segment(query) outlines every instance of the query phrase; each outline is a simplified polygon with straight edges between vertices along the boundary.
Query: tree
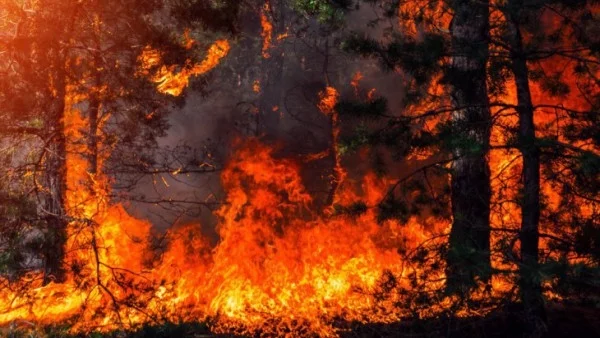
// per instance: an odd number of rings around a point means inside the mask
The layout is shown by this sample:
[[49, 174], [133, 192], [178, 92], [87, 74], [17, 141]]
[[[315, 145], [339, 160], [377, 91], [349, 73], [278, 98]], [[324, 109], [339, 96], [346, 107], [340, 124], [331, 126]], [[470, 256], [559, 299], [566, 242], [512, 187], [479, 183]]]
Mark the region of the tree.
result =
[[490, 201], [491, 197], [490, 172], [487, 157], [489, 150], [491, 123], [491, 117], [487, 87], [487, 64], [489, 56], [489, 3], [485, 1], [474, 5], [469, 1], [451, 1], [450, 5], [453, 11], [453, 17], [450, 28], [452, 59], [447, 77], [453, 104], [452, 119], [457, 131], [457, 145], [453, 147], [453, 157], [451, 179], [453, 225], [450, 232], [447, 274], [447, 288], [457, 291], [474, 281], [476, 275], [485, 280], [489, 279], [491, 267], [490, 258]]
[[536, 325], [535, 320], [545, 322], [544, 308], [541, 291], [541, 284], [538, 278], [534, 275], [539, 261], [539, 230], [540, 208], [540, 153], [536, 140], [534, 118], [534, 110], [529, 83], [529, 70], [527, 66], [527, 61], [524, 49], [520, 22], [522, 18], [517, 8], [523, 6], [523, 3], [508, 2], [508, 7], [512, 9], [506, 13], [510, 51], [511, 67], [517, 91], [517, 109], [519, 120], [518, 145], [523, 157], [523, 198], [521, 208], [521, 231], [520, 235], [521, 251], [520, 290], [527, 317], [527, 321]]
[[[563, 191], [567, 196], [572, 193], [564, 190], [564, 184], [571, 180], [547, 171], [548, 178], [543, 178], [541, 170], [542, 164], [556, 167], [558, 172], [567, 170], [576, 177], [587, 176], [587, 185], [597, 192], [598, 169], [584, 168], [579, 164], [568, 164], [573, 156], [578, 162], [580, 158], [598, 159], [598, 142], [589, 137], [590, 125], [582, 122], [588, 119], [596, 119], [598, 108], [598, 56], [597, 41], [589, 33], [590, 21], [584, 18], [590, 17], [595, 5], [593, 1], [570, 2], [564, 1], [549, 1], [535, 2], [511, 0], [500, 7], [504, 17], [501, 27], [501, 33], [495, 41], [506, 52], [507, 62], [516, 90], [516, 109], [518, 120], [515, 144], [522, 156], [522, 189], [520, 201], [521, 216], [520, 241], [519, 284], [522, 303], [524, 307], [528, 334], [532, 336], [544, 335], [546, 318], [542, 291], [540, 238], [542, 229], [550, 230], [558, 215], [544, 219], [544, 227], [540, 223], [540, 217], [552, 209], [551, 204], [543, 200], [561, 199], [556, 192], [541, 194], [542, 185], [563, 186]], [[573, 188], [587, 206], [597, 205], [597, 201], [589, 198], [589, 191], [582, 186]], [[568, 110], [567, 129], [560, 126], [561, 113]], [[546, 109], [555, 109], [556, 121], [544, 117]], [[548, 69], [559, 62], [563, 63], [563, 70], [555, 73]], [[581, 226], [576, 232], [596, 227], [575, 222]], [[576, 219], [580, 211], [571, 208], [568, 212]], [[541, 89], [536, 95], [532, 95], [532, 86]], [[595, 217], [593, 212], [585, 217], [590, 220]], [[534, 24], [539, 20], [543, 25]], [[578, 204], [571, 198], [570, 203]], [[569, 238], [562, 233], [562, 238]]]
[[[86, 146], [74, 148], [87, 158], [90, 192], [96, 174], [101, 170], [110, 171], [128, 161], [135, 161], [138, 166], [140, 157], [123, 156], [116, 161], [114, 156], [108, 162], [100, 158], [100, 148], [114, 147], [116, 155], [126, 153], [133, 148], [139, 150], [136, 155], [153, 153], [156, 138], [167, 129], [166, 118], [174, 99], [157, 91], [153, 79], [140, 74], [140, 56], [149, 45], [161, 51], [162, 63], [148, 68], [147, 72], [158, 71], [163, 67], [175, 70], [177, 64], [198, 64], [208, 52], [206, 48], [183, 38], [184, 29], [170, 23], [161, 11], [167, 6], [167, 1], [135, 4], [130, 2], [85, 1], [74, 3], [46, 0], [29, 9], [17, 1], [8, 3], [5, 8], [18, 23], [14, 35], [3, 36], [2, 46], [9, 56], [5, 62], [8, 79], [2, 83], [3, 115], [8, 125], [16, 126], [6, 130], [2, 136], [22, 135], [23, 139], [32, 135], [38, 139], [30, 143], [34, 163], [19, 165], [20, 170], [31, 173], [34, 180], [30, 183], [37, 199], [41, 201], [38, 216], [42, 219], [45, 240], [43, 246], [44, 283], [62, 280], [64, 275], [63, 251], [66, 238], [65, 230], [68, 223], [77, 219], [76, 211], [67, 200], [67, 173], [66, 160], [69, 150], [68, 127], [69, 112], [76, 110], [88, 121], [82, 142]], [[209, 30], [222, 29], [223, 24], [206, 17], [188, 17], [186, 22], [193, 33], [207, 40], [213, 39]], [[234, 10], [236, 6], [212, 8], [212, 14]], [[179, 2], [171, 8], [174, 12], [195, 3]], [[179, 23], [184, 23], [183, 18], [175, 13]], [[16, 163], [12, 163], [6, 170], [13, 170]], [[232, 16], [227, 24], [236, 23]]]
[[[373, 140], [391, 140], [386, 145], [395, 147], [401, 159], [412, 153], [425, 152], [432, 154], [435, 148], [442, 150], [435, 156], [430, 156], [422, 165], [423, 170], [414, 172], [419, 174], [436, 168], [439, 175], [446, 175], [442, 164], [451, 163], [450, 177], [451, 213], [452, 219], [446, 263], [447, 291], [467, 293], [475, 284], [476, 280], [488, 281], [491, 273], [490, 250], [490, 201], [491, 197], [490, 174], [487, 158], [490, 148], [490, 136], [492, 121], [487, 85], [489, 50], [489, 5], [486, 1], [474, 5], [469, 1], [422, 1], [392, 3], [384, 1], [378, 3], [383, 8], [384, 16], [399, 17], [400, 27], [390, 27], [393, 32], [382, 42], [353, 36], [346, 44], [346, 48], [366, 56], [374, 56], [380, 59], [384, 67], [402, 72], [407, 79], [404, 111], [397, 116], [385, 116], [385, 107], [381, 106], [370, 114], [390, 120], [384, 129], [376, 130], [369, 138]], [[442, 196], [443, 186], [437, 194], [421, 189], [429, 203], [421, 203], [421, 208], [408, 208], [390, 203], [384, 210], [411, 210], [415, 214], [427, 204], [434, 206], [439, 214], [441, 201], [435, 201], [435, 196]], [[435, 125], [430, 129], [420, 129], [419, 126]]]
[[[384, 144], [409, 151], [400, 153], [402, 158], [415, 149], [442, 149], [453, 164], [452, 177], [453, 226], [451, 230], [447, 275], [451, 290], [456, 273], [452, 267], [460, 267], [468, 282], [479, 273], [483, 280], [490, 274], [489, 256], [491, 250], [500, 253], [498, 262], [519, 267], [507, 274], [517, 278], [530, 334], [543, 333], [544, 319], [542, 288], [542, 269], [547, 269], [558, 260], [570, 265], [568, 256], [575, 250], [582, 255], [585, 247], [588, 264], [593, 264], [596, 244], [581, 239], [581, 233], [593, 234], [597, 231], [597, 199], [591, 197], [598, 192], [598, 141], [593, 135], [598, 115], [598, 41], [593, 32], [595, 2], [527, 1], [492, 4], [455, 1], [391, 2], [382, 1], [379, 8], [390, 16], [399, 16], [404, 26], [390, 28], [391, 33], [380, 41], [356, 34], [346, 41], [345, 49], [362, 55], [379, 59], [384, 67], [402, 71], [409, 81], [404, 116], [389, 116], [384, 105], [347, 104], [342, 111], [358, 116], [388, 120], [386, 128], [357, 133], [353, 146]], [[477, 246], [456, 240], [464, 214], [457, 208], [462, 200], [478, 211], [467, 225], [472, 226], [477, 222], [485, 225], [476, 237]], [[478, 164], [467, 176], [477, 187], [460, 187], [460, 166], [467, 161]], [[389, 201], [384, 209], [390, 215], [402, 215], [413, 212], [414, 208]], [[461, 61], [469, 61], [474, 72], [465, 77], [458, 69]], [[435, 132], [413, 130], [427, 124], [416, 124], [426, 119], [436, 125]], [[490, 192], [490, 176], [486, 168], [491, 160], [497, 168], [492, 181], [496, 188]], [[521, 171], [521, 182], [506, 175], [507, 167]], [[454, 20], [446, 32], [443, 18], [450, 10]], [[444, 83], [453, 101], [449, 106], [444, 90], [436, 90]], [[496, 234], [496, 248], [489, 248], [491, 230]], [[512, 245], [520, 240], [520, 254], [512, 254]], [[453, 255], [453, 249], [466, 248], [467, 255]], [[494, 213], [495, 224], [490, 228], [489, 213]], [[505, 222], [503, 213], [520, 223]], [[436, 82], [436, 74], [444, 74], [442, 82]], [[393, 189], [407, 184], [404, 178]], [[465, 115], [474, 119], [460, 123]], [[491, 131], [494, 135], [494, 144], [489, 144]], [[478, 260], [484, 264], [471, 270]], [[461, 13], [480, 13], [461, 17]], [[544, 238], [544, 246], [540, 247], [540, 238]], [[508, 165], [499, 163], [510, 158]], [[466, 259], [458, 264], [457, 257]], [[430, 162], [437, 158], [430, 154]], [[470, 192], [460, 197], [461, 191]]]
[[[65, 166], [66, 148], [63, 130], [65, 104], [67, 92], [67, 73], [64, 68], [67, 63], [67, 58], [63, 42], [71, 37], [74, 21], [68, 21], [75, 17], [80, 9], [79, 5], [66, 7], [58, 3], [49, 1], [41, 10], [37, 8], [27, 10], [14, 3], [11, 12], [20, 19], [14, 35], [4, 44], [11, 57], [9, 62], [15, 63], [11, 71], [21, 76], [14, 89], [7, 86], [3, 96], [9, 102], [3, 107], [12, 124], [27, 133], [31, 132], [39, 137], [41, 142], [36, 162], [32, 170], [34, 177], [33, 188], [42, 202], [40, 206], [40, 217], [45, 220], [46, 241], [43, 248], [45, 283], [53, 279], [61, 281], [64, 273], [62, 266], [63, 245], [66, 237], [64, 230], [66, 226], [66, 170]], [[24, 87], [40, 99], [27, 108], [33, 108], [24, 115], [19, 116], [16, 112], [21, 111], [27, 92], [18, 90]], [[50, 23], [52, 19], [48, 14], [53, 11], [65, 13], [60, 21]], [[40, 123], [31, 127], [37, 114]]]

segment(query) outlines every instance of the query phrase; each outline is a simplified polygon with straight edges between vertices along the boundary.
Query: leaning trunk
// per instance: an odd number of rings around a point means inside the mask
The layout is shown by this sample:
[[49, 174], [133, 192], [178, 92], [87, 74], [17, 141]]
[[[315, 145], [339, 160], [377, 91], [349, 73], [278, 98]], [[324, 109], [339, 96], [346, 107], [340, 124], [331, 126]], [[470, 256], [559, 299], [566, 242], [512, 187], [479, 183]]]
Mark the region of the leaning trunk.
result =
[[[511, 63], [517, 91], [517, 110], [519, 118], [518, 141], [520, 151], [523, 157], [523, 170], [522, 174], [523, 186], [520, 241], [521, 247], [520, 282], [519, 282], [521, 298], [525, 312], [525, 319], [529, 335], [534, 337], [544, 335], [546, 319], [541, 289], [541, 282], [537, 274], [538, 265], [540, 203], [540, 151], [536, 142], [534, 118], [534, 110], [531, 97], [527, 60], [525, 53], [517, 15], [511, 12], [507, 16], [510, 34], [511, 56]], [[520, 3], [509, 3], [512, 8], [519, 8]]]
[[491, 268], [490, 261], [490, 201], [491, 195], [489, 167], [486, 156], [489, 150], [490, 134], [490, 112], [486, 80], [486, 67], [489, 51], [488, 47], [489, 27], [489, 11], [487, 1], [483, 1], [476, 5], [466, 0], [453, 1], [454, 16], [451, 26], [452, 45], [453, 51], [452, 66], [450, 71], [451, 93], [455, 110], [453, 114], [453, 122], [458, 133], [454, 136], [459, 140], [453, 148], [452, 177], [451, 175], [453, 223], [450, 234], [447, 262], [447, 289], [451, 292], [465, 292], [473, 285], [477, 277], [486, 282], [489, 278]]

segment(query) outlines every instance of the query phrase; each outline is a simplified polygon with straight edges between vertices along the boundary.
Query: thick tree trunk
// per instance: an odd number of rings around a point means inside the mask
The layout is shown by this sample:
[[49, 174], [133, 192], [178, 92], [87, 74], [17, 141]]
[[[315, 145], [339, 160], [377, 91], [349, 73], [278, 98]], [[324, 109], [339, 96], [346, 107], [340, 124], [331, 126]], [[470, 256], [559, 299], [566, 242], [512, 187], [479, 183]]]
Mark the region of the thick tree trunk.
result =
[[66, 229], [69, 222], [67, 212], [67, 144], [65, 124], [65, 114], [67, 94], [67, 77], [66, 52], [61, 42], [69, 40], [68, 36], [72, 34], [74, 25], [81, 6], [72, 6], [72, 13], [69, 27], [62, 39], [57, 37], [51, 45], [52, 55], [51, 79], [50, 92], [48, 96], [51, 102], [45, 122], [45, 129], [50, 136], [49, 143], [46, 147], [45, 166], [46, 195], [43, 207], [47, 226], [47, 232], [43, 251], [44, 261], [44, 276], [43, 283], [47, 284], [51, 282], [63, 282], [65, 278], [64, 258], [67, 235]]
[[[522, 173], [523, 187], [523, 194], [521, 204], [521, 214], [522, 218], [520, 235], [521, 253], [520, 278], [520, 293], [525, 312], [525, 318], [529, 336], [535, 337], [544, 335], [546, 318], [541, 289], [541, 283], [537, 274], [538, 268], [540, 203], [540, 153], [536, 142], [534, 118], [534, 111], [529, 84], [529, 78], [527, 62], [520, 31], [518, 15], [514, 13], [508, 13], [507, 17], [510, 33], [511, 63], [517, 91], [517, 108], [519, 119], [519, 133], [518, 137], [519, 149], [523, 157], [523, 169]], [[520, 7], [519, 1], [512, 1], [508, 4], [516, 10]]]
[[456, 109], [453, 115], [453, 121], [458, 131], [456, 138], [460, 140], [454, 148], [451, 181], [453, 222], [450, 234], [447, 262], [447, 291], [452, 292], [465, 292], [473, 285], [477, 276], [484, 281], [489, 280], [490, 270], [490, 225], [489, 221], [491, 192], [490, 183], [490, 171], [486, 156], [489, 150], [491, 120], [486, 81], [486, 67], [489, 51], [489, 11], [487, 1], [481, 1], [476, 4], [467, 0], [455, 0], [453, 4], [454, 16], [451, 26], [452, 45], [453, 51], [452, 66], [449, 76], [451, 83], [451, 95]]
[[49, 131], [51, 138], [46, 150], [45, 165], [46, 196], [44, 206], [45, 217], [47, 224], [47, 237], [45, 242], [44, 259], [44, 283], [55, 282], [60, 282], [64, 280], [64, 270], [63, 266], [64, 248], [66, 240], [66, 228], [67, 224], [66, 209], [67, 174], [66, 167], [66, 144], [64, 120], [66, 89], [66, 80], [63, 72], [59, 71], [55, 78], [55, 91], [45, 124], [45, 129]]

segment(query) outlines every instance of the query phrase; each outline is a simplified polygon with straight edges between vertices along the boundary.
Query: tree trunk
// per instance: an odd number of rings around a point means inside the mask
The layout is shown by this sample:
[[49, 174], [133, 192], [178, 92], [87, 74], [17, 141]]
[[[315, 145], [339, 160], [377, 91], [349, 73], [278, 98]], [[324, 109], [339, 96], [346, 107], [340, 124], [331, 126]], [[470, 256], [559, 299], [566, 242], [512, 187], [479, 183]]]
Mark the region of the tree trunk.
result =
[[491, 195], [489, 167], [486, 156], [489, 150], [491, 120], [486, 81], [486, 65], [489, 53], [489, 10], [487, 1], [482, 1], [476, 5], [467, 0], [453, 1], [454, 17], [450, 26], [452, 40], [453, 56], [449, 77], [451, 82], [451, 94], [454, 106], [453, 121], [457, 131], [456, 139], [461, 140], [452, 148], [455, 159], [452, 164], [451, 189], [453, 222], [450, 234], [446, 273], [447, 277], [447, 291], [452, 292], [465, 292], [473, 285], [477, 277], [485, 281], [489, 279], [491, 267], [490, 260], [490, 201]]
[[[96, 88], [92, 88], [90, 91], [89, 108], [89, 115], [88, 120], [89, 124], [88, 137], [88, 172], [93, 175], [98, 174], [98, 155], [98, 135], [99, 121], [101, 109], [101, 100], [99, 90], [101, 83], [100, 73], [96, 73], [95, 78], [95, 84]], [[94, 65], [99, 69], [101, 64], [99, 55], [94, 55]], [[90, 192], [94, 193], [93, 188]]]
[[[507, 19], [510, 33], [511, 59], [511, 65], [517, 91], [517, 110], [519, 118], [519, 132], [518, 137], [519, 149], [523, 157], [523, 169], [522, 173], [523, 187], [523, 194], [521, 204], [521, 215], [522, 219], [520, 236], [521, 252], [520, 279], [519, 283], [521, 298], [524, 307], [526, 324], [529, 336], [536, 337], [544, 335], [546, 318], [541, 289], [541, 282], [537, 273], [538, 268], [540, 202], [540, 153], [536, 142], [534, 118], [534, 111], [529, 84], [529, 78], [527, 62], [520, 30], [518, 14], [508, 12]], [[517, 10], [521, 6], [520, 1], [509, 1], [509, 7]]]
[[[66, 216], [66, 194], [67, 186], [66, 155], [66, 142], [64, 121], [66, 90], [66, 80], [64, 72], [59, 69], [55, 77], [55, 92], [52, 99], [45, 128], [50, 134], [50, 141], [46, 148], [45, 165], [46, 197], [44, 202], [45, 216], [47, 223], [47, 235], [44, 253], [44, 285], [52, 281], [61, 283], [64, 279], [64, 270], [63, 266], [64, 248], [66, 240], [66, 227], [68, 222]], [[57, 57], [58, 67], [63, 66]]]

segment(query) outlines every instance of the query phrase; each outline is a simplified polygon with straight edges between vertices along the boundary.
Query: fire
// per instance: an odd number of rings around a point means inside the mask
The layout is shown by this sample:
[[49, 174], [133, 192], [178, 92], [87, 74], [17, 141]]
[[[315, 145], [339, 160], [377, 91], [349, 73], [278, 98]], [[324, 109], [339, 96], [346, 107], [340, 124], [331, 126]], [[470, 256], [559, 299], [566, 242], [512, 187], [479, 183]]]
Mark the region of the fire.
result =
[[[383, 230], [370, 218], [371, 227], [359, 221], [347, 219], [322, 219], [317, 215], [311, 215], [311, 196], [304, 190], [296, 164], [289, 161], [277, 161], [272, 158], [272, 150], [252, 141], [233, 157], [228, 170], [223, 175], [224, 186], [229, 191], [228, 206], [218, 211], [223, 220], [220, 226], [221, 243], [215, 250], [213, 271], [220, 276], [229, 276], [216, 290], [220, 291], [213, 299], [210, 309], [223, 311], [231, 318], [242, 322], [244, 326], [260, 328], [265, 319], [260, 313], [268, 313], [270, 317], [292, 322], [304, 321], [316, 331], [326, 330], [324, 321], [318, 318], [324, 316], [330, 320], [335, 316], [345, 313], [352, 317], [361, 317], [372, 302], [369, 295], [352, 293], [351, 286], [360, 287], [366, 290], [373, 289], [383, 269], [396, 265], [399, 261], [394, 249], [378, 249], [368, 235], [377, 236]], [[248, 182], [249, 188], [239, 186], [240, 181]], [[240, 261], [239, 257], [248, 257]]]
[[339, 115], [335, 109], [335, 107], [339, 99], [339, 93], [335, 88], [328, 86], [320, 94], [320, 100], [318, 107], [322, 113], [330, 117], [331, 125], [331, 148], [330, 153], [333, 157], [335, 162], [333, 170], [334, 171], [332, 179], [332, 189], [328, 203], [331, 205], [336, 202], [338, 197], [337, 193], [340, 185], [345, 179], [347, 175], [346, 170], [342, 167], [340, 153], [338, 146], [339, 145], [340, 127]]
[[[121, 326], [132, 327], [152, 321], [218, 319], [213, 329], [220, 332], [240, 327], [244, 332], [276, 333], [284, 329], [300, 328], [324, 335], [335, 335], [331, 324], [334, 319], [387, 322], [397, 320], [399, 315], [389, 299], [384, 302], [374, 296], [385, 272], [400, 276], [411, 272], [403, 264], [397, 248], [412, 249], [432, 232], [419, 225], [407, 227], [394, 220], [379, 224], [372, 208], [359, 217], [345, 216], [326, 217], [312, 211], [313, 198], [304, 188], [298, 164], [288, 159], [275, 159], [274, 149], [254, 140], [238, 141], [237, 148], [221, 177], [229, 197], [218, 212], [220, 243], [213, 249], [202, 236], [198, 225], [188, 225], [171, 231], [169, 247], [158, 262], [148, 265], [149, 250], [145, 244], [150, 234], [150, 223], [130, 217], [122, 206], [109, 202], [109, 179], [101, 174], [92, 177], [87, 171], [87, 160], [80, 141], [86, 121], [77, 110], [69, 109], [67, 116], [67, 133], [69, 140], [69, 213], [73, 220], [69, 225], [66, 264], [70, 272], [65, 283], [42, 286], [40, 276], [32, 275], [0, 293], [0, 323], [8, 323], [18, 319], [43, 324], [72, 320], [74, 332], [115, 329]], [[339, 190], [339, 203], [346, 203], [361, 197], [368, 204], [375, 204], [383, 197], [389, 182], [369, 174], [364, 181], [346, 185]], [[103, 149], [103, 159], [111, 149]], [[73, 97], [71, 105], [81, 98]], [[265, 320], [274, 320], [267, 326]]]
[[[503, 245], [514, 238], [513, 245], [510, 249], [516, 252], [519, 247], [517, 239], [521, 221], [521, 210], [517, 202], [520, 198], [518, 188], [521, 183], [522, 157], [517, 149], [501, 149], [510, 141], [504, 126], [517, 126], [518, 120], [515, 115], [507, 114], [501, 106], [491, 112], [496, 115], [496, 123], [492, 129], [492, 147], [498, 147], [490, 151], [489, 160], [491, 170], [493, 198], [492, 203], [491, 224], [494, 230], [491, 239], [496, 251], [500, 252]], [[538, 63], [546, 71], [553, 69], [561, 69], [561, 75], [569, 90], [564, 96], [553, 97], [543, 90], [541, 83], [530, 80], [530, 84], [533, 104], [535, 108], [536, 137], [548, 137], [564, 144], [600, 154], [600, 149], [594, 149], [590, 142], [573, 143], [566, 139], [560, 128], [564, 120], [565, 111], [560, 111], [555, 108], [543, 108], [552, 106], [577, 111], [585, 111], [590, 109], [590, 104], [579, 90], [582, 86], [575, 72], [576, 62], [559, 56], [554, 56]], [[552, 238], [567, 238], [572, 230], [567, 227], [555, 227], [543, 217], [558, 209], [565, 198], [562, 194], [560, 184], [552, 183], [548, 176], [553, 171], [569, 170], [564, 165], [557, 163], [549, 163], [546, 168], [542, 165], [540, 188], [544, 205], [540, 222], [540, 258], [559, 260], [565, 258], [572, 263], [590, 261], [585, 257], [565, 257], [559, 252], [552, 250]], [[575, 212], [584, 217], [590, 217], [600, 209], [600, 205], [587, 199], [578, 197], [579, 210]], [[505, 94], [498, 98], [499, 102], [509, 105], [517, 105], [517, 93], [514, 84], [509, 81]], [[508, 260], [497, 253], [492, 261], [493, 266], [499, 269], [516, 271], [517, 266], [514, 260]], [[551, 30], [555, 25], [549, 22], [558, 22], [563, 19], [554, 13], [545, 12], [542, 19], [546, 22], [544, 27]], [[507, 289], [514, 284], [511, 280], [497, 276], [494, 284], [495, 290]], [[552, 289], [550, 280], [543, 283], [545, 298], [550, 299], [561, 299]], [[506, 19], [498, 12], [492, 12], [492, 21], [501, 22]], [[569, 219], [559, 221], [567, 225], [573, 221]], [[569, 211], [566, 217], [574, 216]], [[502, 33], [493, 31], [494, 35]]]
[[[108, 331], [119, 328], [135, 328], [147, 323], [211, 320], [213, 331], [263, 335], [308, 334], [333, 337], [338, 333], [332, 324], [338, 320], [386, 323], [396, 321], [411, 312], [411, 293], [435, 291], [444, 286], [443, 262], [433, 262], [440, 267], [432, 272], [410, 262], [407, 256], [429, 242], [443, 243], [450, 223], [435, 218], [379, 221], [376, 208], [396, 180], [369, 173], [359, 179], [349, 177], [339, 155], [340, 120], [335, 108], [340, 96], [334, 87], [328, 86], [320, 93], [318, 107], [331, 121], [331, 149], [304, 158], [310, 162], [333, 155], [332, 199], [326, 212], [315, 211], [316, 198], [308, 192], [302, 179], [300, 162], [277, 156], [277, 149], [254, 139], [238, 140], [220, 179], [228, 197], [217, 212], [219, 241], [214, 247], [203, 235], [199, 224], [182, 225], [170, 230], [166, 237], [170, 241], [164, 252], [157, 253], [147, 246], [152, 235], [151, 223], [130, 216], [125, 207], [110, 201], [111, 179], [100, 170], [94, 174], [89, 173], [89, 151], [84, 141], [89, 123], [76, 107], [88, 97], [70, 88], [65, 114], [65, 136], [68, 142], [68, 240], [66, 247], [65, 267], [68, 272], [65, 282], [43, 285], [41, 273], [32, 273], [15, 283], [0, 279], [0, 325], [27, 320], [41, 326], [63, 322], [71, 324], [71, 332]], [[164, 65], [160, 51], [148, 47], [141, 53], [139, 74], [149, 78], [161, 93], [177, 96], [189, 85], [189, 78], [211, 71], [228, 54], [230, 47], [226, 40], [218, 40], [209, 49], [205, 60], [194, 65], [189, 59], [182, 67]], [[492, 220], [493, 227], [517, 230], [519, 222], [518, 206], [512, 201], [517, 200], [520, 159], [516, 150], [495, 149], [489, 154], [495, 199]], [[483, 300], [491, 293], [511, 295], [512, 281], [494, 276], [491, 291], [476, 290], [472, 298]], [[264, 57], [268, 57], [273, 27], [267, 16], [268, 3], [261, 14]], [[431, 316], [455, 305], [452, 298], [437, 299], [430, 308], [415, 310], [419, 316]], [[561, 195], [545, 181], [543, 188], [553, 207], [560, 203]], [[493, 145], [503, 145], [508, 141], [504, 130], [496, 126], [492, 132]], [[357, 202], [364, 201], [364, 210], [355, 214], [338, 211]], [[585, 100], [572, 92], [566, 101], [575, 108], [585, 106]], [[434, 97], [441, 97], [445, 89], [435, 79], [429, 89]], [[532, 83], [535, 103], [549, 102], [537, 85]], [[110, 154], [110, 146], [102, 146], [98, 155], [99, 169]], [[510, 86], [502, 102], [515, 104], [515, 89]], [[442, 118], [423, 121], [423, 129], [433, 129]], [[515, 268], [500, 258], [494, 258], [494, 267]], [[362, 74], [356, 73], [351, 83], [356, 94]], [[551, 114], [538, 114], [540, 125], [550, 122]], [[505, 235], [497, 231], [491, 240], [498, 246]], [[418, 110], [424, 112], [440, 102], [425, 102]], [[499, 117], [502, 124], [515, 124], [515, 117]], [[186, 31], [185, 46], [192, 49], [194, 42]], [[418, 290], [414, 280], [426, 280], [427, 284]], [[459, 315], [469, 315], [469, 308], [460, 308]], [[260, 92], [259, 81], [253, 83], [253, 91]], [[577, 86], [574, 77], [569, 79], [569, 86]], [[424, 259], [435, 260], [440, 257], [424, 255]], [[367, 96], [370, 100], [376, 95], [373, 89]], [[418, 27], [410, 27], [416, 34]]]
[[[205, 59], [201, 62], [196, 64], [192, 64], [191, 60], [187, 60], [177, 73], [178, 65], [173, 65], [169, 66], [162, 64], [161, 52], [150, 47], [145, 48], [139, 58], [140, 66], [139, 74], [150, 77], [151, 81], [156, 82], [158, 91], [162, 93], [178, 97], [189, 84], [190, 77], [202, 75], [214, 69], [229, 52], [230, 46], [228, 40], [218, 40], [210, 46], [207, 52]], [[191, 47], [194, 42], [186, 35], [185, 47]], [[156, 67], [160, 67], [156, 71], [152, 72]]]
[[262, 54], [263, 58], [269, 58], [270, 56], [269, 50], [272, 46], [273, 32], [273, 25], [269, 18], [269, 13], [271, 9], [269, 1], [266, 1], [260, 14], [260, 21], [262, 29], [261, 35], [263, 39]]
[[[0, 302], [3, 308], [0, 314], [0, 322], [5, 323], [20, 319], [29, 319], [39, 324], [50, 324], [79, 315], [81, 319], [78, 323], [81, 329], [88, 326], [103, 308], [117, 308], [115, 300], [122, 300], [126, 295], [116, 286], [119, 281], [119, 272], [128, 270], [141, 271], [142, 263], [143, 244], [131, 241], [131, 238], [143, 238], [149, 233], [150, 223], [132, 219], [121, 205], [109, 205], [108, 188], [110, 183], [106, 176], [89, 174], [88, 162], [86, 146], [79, 141], [83, 138], [83, 130], [88, 127], [87, 122], [73, 106], [85, 99], [85, 95], [76, 93], [71, 86], [71, 94], [67, 97], [65, 115], [65, 136], [68, 140], [67, 177], [68, 177], [67, 212], [72, 220], [67, 228], [68, 238], [65, 250], [69, 253], [65, 259], [65, 265], [70, 272], [64, 283], [43, 286], [41, 275], [32, 273], [16, 284], [4, 289], [0, 293]], [[117, 311], [95, 321], [94, 325], [104, 326], [123, 314]], [[100, 164], [106, 156], [108, 149], [103, 149], [99, 157]], [[72, 273], [75, 268], [79, 273]]]
[[[68, 172], [67, 209], [69, 220], [65, 262], [67, 274], [64, 282], [42, 285], [42, 273], [32, 273], [17, 282], [0, 281], [6, 286], [0, 292], [0, 324], [26, 320], [40, 326], [61, 322], [70, 323], [72, 332], [108, 331], [120, 328], [134, 328], [146, 323], [213, 320], [215, 332], [235, 331], [244, 333], [281, 334], [286, 329], [328, 336], [337, 334], [331, 323], [338, 319], [366, 322], [389, 322], [398, 320], [403, 313], [396, 306], [403, 296], [392, 291], [382, 298], [380, 291], [388, 276], [396, 276], [394, 285], [410, 288], [407, 275], [420, 273], [418, 268], [407, 265], [397, 248], [407, 252], [415, 249], [420, 242], [443, 230], [433, 226], [424, 226], [412, 219], [410, 227], [393, 220], [378, 222], [376, 208], [367, 208], [361, 215], [321, 214], [313, 209], [314, 198], [305, 190], [298, 163], [275, 156], [276, 150], [254, 139], [236, 141], [234, 152], [221, 177], [228, 198], [218, 211], [220, 240], [215, 248], [201, 235], [201, 225], [191, 224], [172, 229], [168, 235], [169, 247], [158, 257], [147, 245], [152, 234], [150, 223], [130, 216], [122, 205], [111, 203], [109, 196], [111, 181], [101, 170], [103, 161], [110, 155], [110, 146], [100, 144], [98, 151], [99, 172], [89, 173], [89, 149], [85, 140], [89, 124], [77, 107], [88, 98], [71, 86], [68, 91], [65, 114], [65, 135], [68, 146], [67, 166]], [[335, 192], [335, 202], [344, 205], [362, 199], [366, 205], [376, 205], [383, 197], [392, 181], [369, 174], [362, 180], [344, 179]], [[321, 95], [320, 109], [336, 122], [335, 105], [340, 94], [329, 86]], [[333, 146], [339, 130], [333, 125]], [[345, 173], [338, 158], [335, 169]], [[109, 117], [100, 122], [100, 129]]]

